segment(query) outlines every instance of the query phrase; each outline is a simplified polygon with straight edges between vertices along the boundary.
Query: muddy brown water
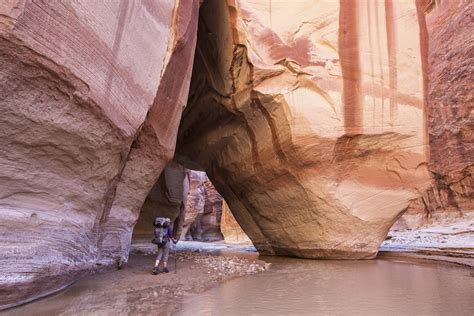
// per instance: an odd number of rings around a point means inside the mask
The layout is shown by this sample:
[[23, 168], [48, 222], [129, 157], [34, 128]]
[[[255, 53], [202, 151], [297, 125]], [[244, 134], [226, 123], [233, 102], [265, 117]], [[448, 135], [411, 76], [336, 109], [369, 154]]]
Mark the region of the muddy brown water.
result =
[[205, 292], [186, 299], [178, 315], [396, 315], [474, 315], [474, 275], [471, 268], [453, 265], [385, 260], [355, 261], [324, 261], [274, 258], [266, 261], [273, 261], [271, 269], [265, 273], [234, 279]]
[[[404, 262], [391, 260], [343, 261], [325, 261], [266, 257], [262, 260], [272, 263], [268, 272], [238, 278], [228, 281], [200, 294], [188, 295], [182, 302], [178, 299], [178, 312], [170, 312], [173, 315], [384, 315], [474, 315], [474, 272], [469, 268], [451, 264], [439, 264], [409, 261]], [[7, 315], [161, 315], [160, 310], [157, 305], [162, 295], [157, 289], [130, 284], [130, 289], [113, 292], [109, 289], [116, 287], [123, 288], [118, 279], [116, 273], [104, 273], [81, 280], [66, 290], [56, 295], [1, 313]], [[149, 279], [148, 269], [153, 257], [147, 257], [131, 263], [132, 267], [122, 271], [128, 273], [127, 282], [142, 283]], [[175, 277], [182, 277], [184, 272], [183, 268]], [[172, 274], [165, 277], [175, 278]]]

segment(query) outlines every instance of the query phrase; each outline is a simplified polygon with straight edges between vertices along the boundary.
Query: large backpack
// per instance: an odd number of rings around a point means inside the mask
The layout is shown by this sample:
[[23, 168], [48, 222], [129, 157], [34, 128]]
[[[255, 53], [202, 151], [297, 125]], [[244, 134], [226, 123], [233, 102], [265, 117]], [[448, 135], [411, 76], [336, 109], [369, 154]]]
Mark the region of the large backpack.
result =
[[159, 247], [165, 247], [168, 242], [170, 241], [168, 232], [169, 230], [170, 220], [167, 218], [161, 217], [157, 217], [153, 223], [155, 227], [154, 232], [155, 238], [151, 241]]

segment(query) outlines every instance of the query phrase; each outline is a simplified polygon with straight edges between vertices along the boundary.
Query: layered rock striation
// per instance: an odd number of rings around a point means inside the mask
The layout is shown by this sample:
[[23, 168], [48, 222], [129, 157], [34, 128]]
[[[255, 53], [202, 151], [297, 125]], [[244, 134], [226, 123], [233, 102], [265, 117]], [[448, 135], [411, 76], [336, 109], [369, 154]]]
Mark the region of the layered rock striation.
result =
[[205, 173], [200, 171], [188, 170], [191, 184], [187, 200], [185, 215], [185, 220], [182, 234], [186, 239], [202, 241], [215, 241], [224, 239], [221, 230], [221, 221], [223, 202], [222, 197], [213, 185]]
[[139, 212], [139, 216], [133, 229], [133, 239], [139, 241], [150, 241], [154, 236], [154, 228], [153, 224], [156, 217], [165, 217], [170, 218], [174, 236], [179, 237], [181, 234], [185, 220], [186, 205], [190, 190], [190, 179], [187, 170], [181, 165], [173, 161], [165, 167], [158, 180], [153, 186], [147, 196]]
[[221, 231], [224, 238], [226, 242], [235, 243], [250, 243], [250, 240], [238, 223], [232, 213], [227, 203], [223, 200], [222, 210], [222, 214], [220, 226]]
[[117, 260], [126, 260], [133, 227], [143, 202], [163, 169], [173, 155], [180, 116], [186, 103], [194, 52], [199, 1], [163, 1], [157, 2], [103, 1], [31, 1], [13, 0], [0, 3], [0, 148], [1, 181], [0, 188], [0, 308], [27, 301], [63, 287], [100, 264], [109, 264]]
[[[472, 106], [473, 102], [472, 1], [334, 1], [312, 0], [290, 1], [205, 0], [199, 13], [200, 1], [52, 1], [10, 0], [0, 3], [0, 170], [0, 309], [22, 303], [60, 289], [99, 266], [127, 260], [133, 232], [136, 238], [151, 238], [153, 217], [160, 215], [175, 219], [177, 236], [182, 225], [203, 239], [221, 238], [219, 227], [223, 195], [230, 207], [224, 206], [223, 233], [238, 240], [242, 236], [229, 211], [261, 253], [314, 258], [372, 259], [392, 224], [406, 211], [418, 218], [451, 212], [457, 214], [473, 208], [473, 159]], [[203, 174], [192, 174], [184, 168], [205, 170], [216, 189]], [[170, 163], [178, 140], [176, 161]]]
[[194, 223], [200, 220], [203, 213], [206, 200], [206, 194], [204, 184], [207, 179], [208, 179], [206, 173], [202, 171], [187, 170], [190, 186], [187, 198], [185, 209], [185, 215], [181, 237], [183, 240], [187, 238], [192, 239], [190, 230]]
[[426, 65], [422, 42], [426, 40], [424, 15], [414, 2], [388, 1], [335, 1], [261, 2], [208, 0], [201, 8], [197, 47], [189, 100], [182, 119], [178, 139], [178, 158], [185, 163], [191, 161], [203, 167], [232, 210], [236, 218], [261, 254], [274, 254], [313, 258], [372, 258], [392, 225], [414, 199], [431, 185], [428, 163], [427, 115], [424, 101], [424, 69]]
[[429, 134], [429, 167], [434, 179], [433, 186], [424, 193], [421, 198], [412, 204], [407, 212], [397, 224], [395, 228], [414, 228], [426, 224], [439, 222], [448, 217], [457, 217], [474, 210], [474, 181], [472, 176], [474, 168], [474, 121], [473, 117], [474, 95], [474, 56], [473, 51], [474, 39], [471, 33], [474, 26], [474, 3], [470, 1], [435, 1], [425, 9], [427, 26], [426, 31], [429, 41], [425, 45], [427, 57], [427, 80], [426, 84], [428, 111], [429, 115], [426, 122]]
[[471, 31], [474, 27], [474, 3], [470, 1], [443, 1], [432, 11], [427, 16], [427, 20], [429, 36], [429, 79], [428, 94], [429, 116], [428, 120], [430, 147], [430, 169], [434, 174], [437, 184], [438, 192], [433, 192], [433, 196], [429, 197], [433, 207], [442, 210], [453, 208], [460, 211], [467, 210], [474, 210], [474, 182], [473, 178], [474, 166], [474, 119], [473, 115], [474, 103], [474, 38]]

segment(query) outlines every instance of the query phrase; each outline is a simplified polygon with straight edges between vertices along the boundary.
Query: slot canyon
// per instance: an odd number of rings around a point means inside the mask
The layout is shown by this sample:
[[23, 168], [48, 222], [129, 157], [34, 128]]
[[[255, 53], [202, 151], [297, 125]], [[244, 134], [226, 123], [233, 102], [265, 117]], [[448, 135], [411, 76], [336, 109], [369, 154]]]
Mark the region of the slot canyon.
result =
[[[474, 209], [473, 171], [474, 167], [474, 36], [474, 1], [464, 0], [331, 0], [273, 1], [235, 0], [83, 1], [1, 0], [0, 13], [0, 310], [22, 304], [61, 290], [85, 276], [128, 262], [133, 240], [148, 241], [153, 238], [153, 221], [156, 216], [170, 217], [176, 235], [182, 240], [251, 243], [260, 254], [312, 259], [374, 259], [390, 230], [413, 230], [452, 219], [468, 221]], [[474, 243], [467, 246], [473, 259]]]

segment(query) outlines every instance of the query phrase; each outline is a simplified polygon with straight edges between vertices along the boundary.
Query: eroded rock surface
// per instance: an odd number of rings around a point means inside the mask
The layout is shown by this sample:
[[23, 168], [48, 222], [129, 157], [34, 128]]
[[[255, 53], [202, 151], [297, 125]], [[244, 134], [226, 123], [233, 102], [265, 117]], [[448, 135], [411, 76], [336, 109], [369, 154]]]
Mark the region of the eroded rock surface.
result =
[[223, 201], [222, 211], [221, 226], [220, 228], [226, 242], [235, 243], [246, 243], [250, 242], [250, 240], [238, 223], [232, 213], [227, 203]]
[[433, 186], [423, 194], [422, 198], [414, 202], [404, 216], [397, 222], [396, 229], [405, 228], [415, 228], [425, 224], [435, 224], [447, 217], [460, 217], [465, 213], [474, 210], [474, 181], [472, 176], [474, 168], [474, 120], [473, 116], [474, 96], [474, 54], [472, 48], [474, 44], [472, 33], [474, 26], [474, 3], [470, 1], [444, 1], [433, 2], [426, 12], [427, 31], [429, 39], [428, 52], [428, 66], [427, 101], [429, 109], [429, 116], [427, 120], [429, 135], [430, 155], [429, 168], [435, 180]]
[[474, 119], [473, 115], [474, 103], [474, 39], [472, 32], [474, 25], [474, 1], [443, 1], [431, 12], [427, 16], [429, 36], [429, 86], [428, 97], [429, 113], [430, 169], [435, 175], [440, 193], [440, 202], [437, 206], [441, 208], [456, 207], [461, 210], [474, 210], [474, 181], [472, 176], [474, 169]]
[[312, 258], [372, 258], [397, 217], [431, 184], [427, 166], [428, 154], [423, 70], [426, 65], [420, 43], [425, 25], [424, 17], [414, 2], [394, 1], [339, 1], [255, 2], [240, 0], [225, 1], [209, 0], [202, 5], [197, 50], [189, 100], [180, 128], [178, 150], [181, 161], [192, 160], [200, 164], [230, 206], [235, 216], [260, 253], [287, 255]]
[[97, 263], [105, 264], [127, 259], [132, 229], [144, 200], [163, 168], [173, 155], [180, 116], [186, 103], [194, 51], [199, 1], [161, 1], [157, 2], [111, 1], [35, 1], [11, 0], [0, 2], [0, 164], [1, 168], [0, 195], [0, 308], [23, 302], [61, 288], [95, 267]]
[[182, 232], [187, 235], [186, 238], [190, 240], [205, 241], [213, 241], [222, 240], [223, 236], [220, 229], [221, 225], [222, 207], [223, 201], [222, 197], [213, 185], [205, 173], [197, 171], [190, 170], [191, 188], [189, 192], [188, 199], [186, 206], [185, 225]]
[[154, 236], [154, 229], [153, 222], [156, 217], [165, 217], [170, 218], [173, 225], [174, 236], [179, 237], [185, 221], [185, 208], [190, 188], [190, 183], [187, 172], [183, 166], [173, 161], [167, 165], [147, 196], [139, 213], [139, 218], [134, 227], [133, 234], [133, 239], [144, 239], [149, 242]]
[[187, 198], [185, 210], [185, 218], [183, 223], [183, 227], [181, 237], [182, 239], [186, 239], [186, 234], [191, 240], [190, 230], [191, 226], [201, 217], [204, 211], [204, 207], [206, 199], [204, 183], [207, 179], [206, 173], [201, 171], [188, 170], [187, 172], [189, 179], [190, 186], [189, 191]]

